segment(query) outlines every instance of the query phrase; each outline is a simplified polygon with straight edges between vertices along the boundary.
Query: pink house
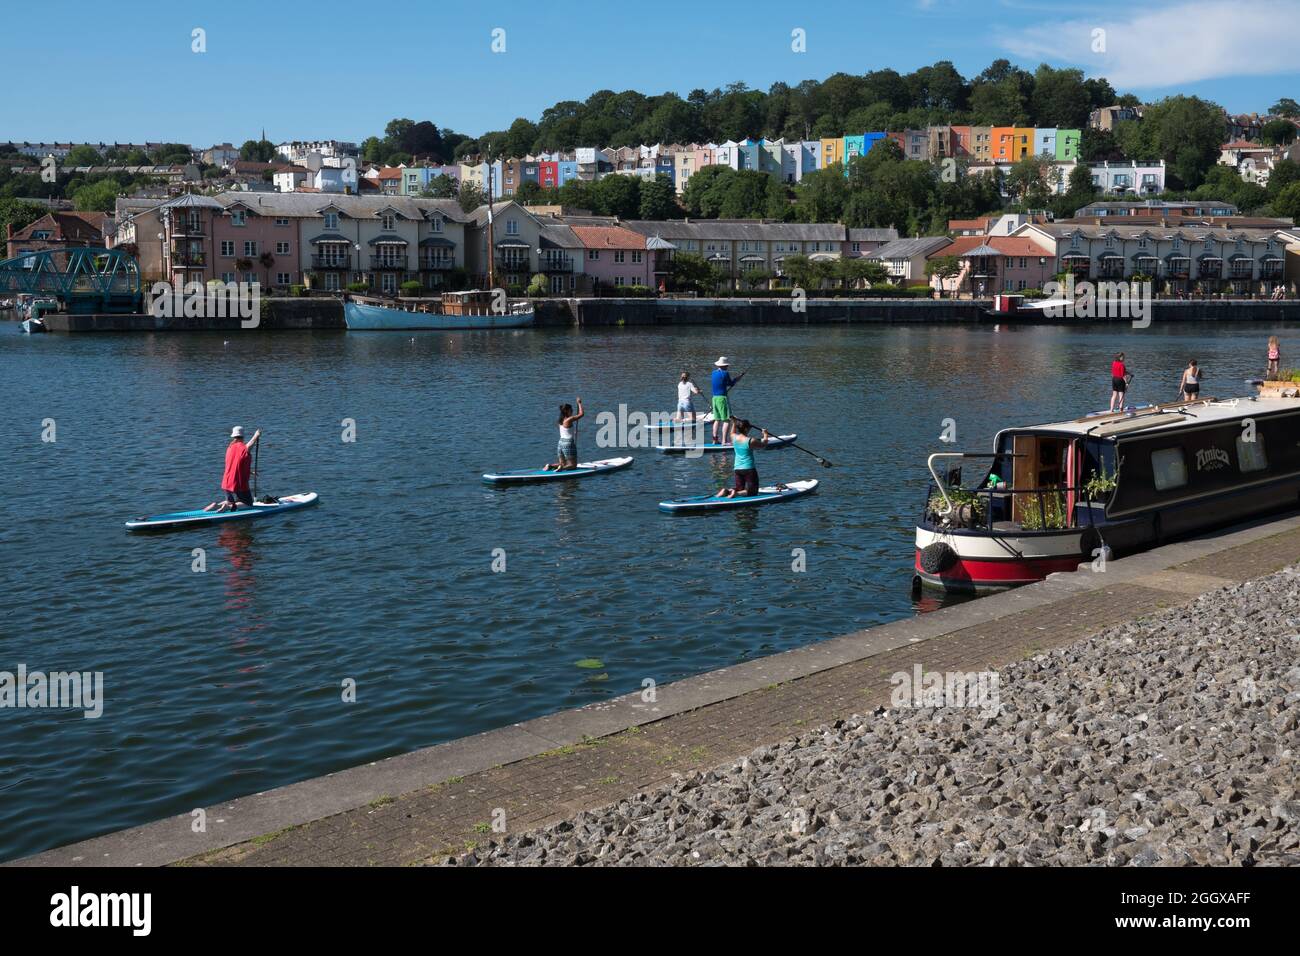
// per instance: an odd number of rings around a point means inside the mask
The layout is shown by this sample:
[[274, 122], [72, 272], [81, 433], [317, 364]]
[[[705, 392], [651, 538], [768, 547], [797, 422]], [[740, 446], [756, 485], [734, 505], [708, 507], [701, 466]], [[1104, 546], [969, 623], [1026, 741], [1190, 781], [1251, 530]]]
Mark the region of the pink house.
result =
[[302, 283], [299, 226], [299, 219], [269, 214], [269, 210], [258, 211], [256, 198], [246, 202], [240, 200], [227, 204], [224, 213], [214, 216], [212, 236], [213, 260], [209, 271], [213, 277], [227, 281], [258, 281], [264, 288], [281, 287]]
[[572, 231], [583, 247], [583, 270], [596, 284], [617, 288], [637, 285], [653, 288], [653, 262], [646, 248], [646, 237], [621, 226], [571, 226]]

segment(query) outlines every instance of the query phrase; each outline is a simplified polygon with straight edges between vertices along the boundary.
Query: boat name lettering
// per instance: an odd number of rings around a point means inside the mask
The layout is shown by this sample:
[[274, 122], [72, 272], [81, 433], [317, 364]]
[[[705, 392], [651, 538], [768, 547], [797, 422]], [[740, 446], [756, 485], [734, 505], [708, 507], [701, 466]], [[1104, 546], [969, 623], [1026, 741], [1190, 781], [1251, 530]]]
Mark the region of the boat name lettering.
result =
[[1225, 450], [1213, 447], [1198, 450], [1196, 456], [1197, 470], [1212, 470], [1227, 466], [1230, 458]]

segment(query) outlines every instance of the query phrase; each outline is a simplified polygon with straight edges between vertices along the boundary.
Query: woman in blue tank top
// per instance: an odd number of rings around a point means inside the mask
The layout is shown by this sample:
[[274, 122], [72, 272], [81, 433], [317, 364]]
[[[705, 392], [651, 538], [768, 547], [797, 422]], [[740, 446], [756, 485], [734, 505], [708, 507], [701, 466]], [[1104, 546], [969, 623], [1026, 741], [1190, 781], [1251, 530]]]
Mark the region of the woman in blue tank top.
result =
[[734, 487], [721, 489], [715, 496], [721, 498], [742, 497], [757, 494], [759, 485], [758, 475], [753, 456], [754, 449], [766, 447], [770, 438], [769, 433], [764, 428], [760, 438], [750, 438], [751, 426], [747, 420], [738, 420], [733, 418], [730, 422], [733, 426], [734, 476]]

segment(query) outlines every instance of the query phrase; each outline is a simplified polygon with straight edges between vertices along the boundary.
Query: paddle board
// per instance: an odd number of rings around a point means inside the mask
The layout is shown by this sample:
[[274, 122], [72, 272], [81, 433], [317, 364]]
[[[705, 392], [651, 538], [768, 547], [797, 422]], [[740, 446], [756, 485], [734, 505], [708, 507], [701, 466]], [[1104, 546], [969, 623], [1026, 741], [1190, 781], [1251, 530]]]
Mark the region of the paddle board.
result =
[[[733, 450], [733, 445], [729, 442], [724, 444], [708, 442], [703, 444], [661, 444], [653, 446], [655, 450], [664, 453], [713, 452], [724, 452]], [[763, 450], [778, 448], [787, 445], [795, 440], [799, 436], [792, 434], [773, 436]]]
[[649, 430], [677, 430], [705, 425], [711, 425], [714, 420], [712, 413], [697, 415], [694, 422], [676, 420], [653, 422], [646, 426]]
[[622, 457], [577, 464], [576, 468], [559, 471], [548, 471], [540, 469], [527, 469], [510, 471], [499, 473], [486, 473], [482, 476], [483, 481], [494, 484], [506, 484], [545, 481], [563, 479], [581, 478], [625, 468], [632, 463], [633, 457]]
[[208, 524], [245, 520], [264, 517], [316, 504], [318, 499], [318, 493], [311, 492], [282, 497], [274, 504], [255, 503], [251, 507], [242, 505], [235, 511], [212, 512], [200, 510], [181, 511], [140, 518], [125, 522], [128, 531], [154, 531], [171, 530]]
[[790, 482], [780, 489], [776, 486], [766, 486], [760, 487], [757, 495], [731, 498], [719, 498], [712, 496], [699, 496], [661, 501], [658, 506], [661, 511], [674, 514], [696, 513], [708, 511], [757, 506], [790, 499], [813, 492], [820, 483], [814, 479]]

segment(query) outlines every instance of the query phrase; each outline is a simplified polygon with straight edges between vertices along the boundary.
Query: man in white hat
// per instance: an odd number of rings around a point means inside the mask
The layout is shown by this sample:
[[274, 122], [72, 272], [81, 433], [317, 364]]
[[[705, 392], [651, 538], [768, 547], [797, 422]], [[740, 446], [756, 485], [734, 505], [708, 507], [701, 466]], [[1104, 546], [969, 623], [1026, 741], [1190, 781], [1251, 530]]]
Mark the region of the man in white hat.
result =
[[[745, 373], [734, 379], [729, 375], [729, 362], [726, 356], [720, 356], [711, 375], [713, 420], [712, 427], [712, 439], [715, 444], [726, 444], [731, 428], [731, 415], [728, 396], [728, 391], [738, 383]], [[721, 438], [719, 438], [719, 428], [721, 424]]]
[[225, 467], [221, 487], [226, 500], [209, 504], [204, 510], [220, 512], [230, 510], [236, 510], [240, 504], [252, 507], [253, 499], [250, 488], [251, 464], [251, 449], [260, 438], [260, 429], [256, 431], [250, 440], [245, 444], [242, 426], [235, 426], [232, 430], [225, 458]]

